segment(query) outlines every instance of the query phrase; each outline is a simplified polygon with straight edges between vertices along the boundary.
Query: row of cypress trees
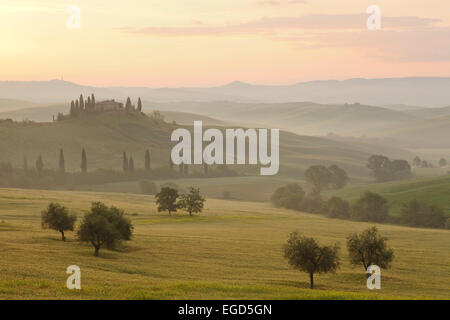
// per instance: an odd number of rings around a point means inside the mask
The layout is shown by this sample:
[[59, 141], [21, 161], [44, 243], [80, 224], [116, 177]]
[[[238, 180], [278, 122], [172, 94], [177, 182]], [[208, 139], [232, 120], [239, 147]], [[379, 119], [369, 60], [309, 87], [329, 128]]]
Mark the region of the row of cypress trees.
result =
[[[128, 158], [127, 152], [123, 152], [122, 168], [124, 172], [134, 172], [135, 168], [133, 156], [132, 158], [131, 154]], [[87, 159], [87, 155], [84, 147], [82, 147], [81, 162], [80, 168], [82, 173], [86, 173], [88, 168]], [[66, 173], [64, 152], [61, 147], [59, 155], [59, 164], [58, 168], [61, 173]], [[151, 170], [151, 162], [150, 151], [147, 149], [145, 153], [144, 164], [145, 170]], [[42, 172], [44, 168], [44, 164], [43, 160], [42, 155], [39, 155], [36, 161], [35, 165], [37, 172]], [[189, 175], [189, 168], [187, 164], [183, 164], [178, 165], [180, 174], [187, 176]], [[207, 175], [208, 173], [208, 165], [204, 164], [203, 165], [204, 174]], [[27, 170], [28, 166], [27, 158], [24, 156], [24, 169]], [[172, 170], [174, 165], [170, 156], [169, 159], [169, 166]]]
[[95, 109], [95, 106], [96, 102], [94, 94], [90, 94], [92, 95], [90, 97], [89, 95], [87, 100], [83, 100], [85, 99], [81, 93], [79, 99], [73, 100], [71, 101], [70, 108], [70, 116], [75, 116], [82, 113], [86, 111], [90, 111]]
[[[126, 152], [125, 151], [123, 154], [123, 168], [124, 172], [132, 172], [135, 170], [133, 157], [131, 155], [128, 159]], [[81, 162], [80, 168], [82, 173], [86, 173], [88, 168], [87, 159], [87, 155], [84, 147], [82, 147]], [[62, 148], [60, 150], [59, 157], [58, 168], [61, 173], [66, 173], [64, 152]], [[35, 163], [36, 170], [39, 172], [42, 172], [44, 168], [44, 164], [43, 160], [42, 155], [39, 155]], [[146, 149], [145, 156], [145, 170], [151, 170], [151, 164], [150, 151]], [[27, 172], [28, 168], [28, 161], [26, 155], [24, 158], [24, 168]]]
[[[122, 167], [124, 172], [134, 172], [135, 167], [134, 165], [134, 161], [132, 156], [128, 157], [126, 152], [124, 152], [123, 155], [123, 162]], [[145, 153], [144, 166], [145, 170], [150, 170], [151, 168], [151, 162], [150, 153], [148, 149], [147, 149]]]

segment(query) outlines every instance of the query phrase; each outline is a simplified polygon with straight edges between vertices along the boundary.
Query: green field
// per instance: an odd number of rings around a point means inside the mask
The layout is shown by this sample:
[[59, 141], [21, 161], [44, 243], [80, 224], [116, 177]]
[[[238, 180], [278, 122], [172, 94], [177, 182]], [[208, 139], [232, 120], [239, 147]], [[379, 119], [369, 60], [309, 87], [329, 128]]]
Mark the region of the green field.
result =
[[[378, 225], [381, 233], [389, 238], [389, 243], [395, 250], [396, 257], [391, 269], [382, 271], [382, 289], [376, 292], [366, 289], [363, 267], [352, 268], [349, 264], [344, 240], [349, 233], [363, 230], [373, 224], [330, 219], [317, 215], [272, 208], [269, 204], [208, 199], [204, 212], [192, 218], [181, 212], [170, 217], [166, 214], [157, 213], [153, 197], [133, 194], [0, 189], [0, 248], [2, 255], [0, 262], [0, 299], [186, 299], [344, 299], [427, 298], [450, 299], [450, 232], [446, 230], [431, 230], [388, 225]], [[92, 246], [77, 242], [73, 233], [68, 233], [68, 242], [61, 242], [59, 234], [40, 228], [40, 211], [51, 201], [57, 201], [67, 206], [80, 216], [89, 208], [90, 202], [99, 200], [126, 209], [135, 226], [135, 237], [118, 251], [101, 250], [98, 258], [94, 257]], [[289, 268], [282, 256], [281, 248], [289, 233], [295, 229], [319, 239], [322, 244], [341, 243], [342, 267], [336, 274], [318, 275], [315, 280], [317, 289], [309, 290], [308, 275]], [[81, 267], [82, 291], [72, 291], [65, 288], [66, 268], [73, 263]]]
[[[159, 188], [166, 183], [173, 183], [179, 186], [180, 191], [186, 190], [189, 186], [196, 186], [201, 188], [204, 195], [210, 198], [224, 198], [224, 192], [229, 192], [229, 200], [250, 201], [269, 201], [272, 194], [277, 188], [289, 183], [299, 183], [306, 185], [305, 181], [301, 180], [285, 178], [276, 178], [264, 176], [239, 176], [237, 177], [199, 178], [190, 178], [163, 180], [154, 180], [154, 182]], [[67, 186], [57, 187], [60, 189], [67, 189], [79, 191], [112, 192], [142, 194], [139, 181], [130, 181], [128, 182], [122, 182], [93, 185]]]
[[[430, 204], [434, 204], [439, 206], [447, 212], [450, 212], [450, 175], [443, 176], [434, 176], [423, 178], [423, 177], [406, 180], [383, 183], [359, 184], [353, 184], [343, 189], [325, 192], [326, 197], [337, 196], [350, 201], [354, 201], [360, 197], [364, 192], [370, 191], [380, 194], [388, 200], [391, 207], [391, 215], [399, 215], [403, 203], [408, 202], [415, 199]], [[424, 169], [427, 170], [434, 170], [432, 169]]]

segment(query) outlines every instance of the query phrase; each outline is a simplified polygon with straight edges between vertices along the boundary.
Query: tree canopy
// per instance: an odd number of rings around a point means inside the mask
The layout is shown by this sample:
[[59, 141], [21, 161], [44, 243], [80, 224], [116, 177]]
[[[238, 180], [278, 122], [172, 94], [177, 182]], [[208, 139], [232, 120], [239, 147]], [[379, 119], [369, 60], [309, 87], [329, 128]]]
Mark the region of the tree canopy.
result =
[[160, 191], [160, 192], [156, 194], [156, 203], [158, 206], [158, 210], [159, 212], [164, 211], [168, 211], [170, 216], [172, 212], [176, 212], [178, 208], [177, 200], [179, 195], [177, 190], [169, 187], [163, 187]]
[[350, 258], [350, 262], [354, 265], [363, 265], [365, 271], [367, 272], [367, 268], [373, 264], [385, 269], [389, 268], [394, 257], [394, 250], [387, 247], [387, 238], [383, 237], [378, 233], [378, 229], [376, 227], [372, 227], [365, 230], [361, 233], [353, 233], [347, 237], [347, 246]]
[[275, 207], [282, 207], [295, 210], [298, 209], [305, 196], [305, 192], [297, 183], [292, 183], [285, 186], [276, 189], [271, 198], [271, 201]]
[[66, 240], [65, 231], [73, 231], [75, 223], [77, 219], [76, 215], [73, 214], [69, 214], [67, 208], [57, 203], [50, 203], [46, 210], [41, 211], [41, 222], [42, 228], [55, 230], [61, 233], [62, 239], [64, 241]]
[[204, 206], [204, 202], [207, 201], [200, 195], [200, 191], [199, 188], [190, 187], [188, 193], [186, 194], [182, 194], [178, 203], [178, 207], [187, 211], [192, 217], [192, 213], [198, 213], [202, 211]]
[[292, 267], [301, 271], [308, 273], [310, 277], [310, 288], [314, 288], [314, 273], [323, 273], [334, 272], [339, 268], [340, 262], [338, 254], [339, 250], [339, 246], [336, 244], [333, 246], [320, 246], [314, 238], [308, 238], [299, 234], [298, 232], [291, 233], [287, 242], [284, 246], [284, 256]]
[[421, 202], [415, 199], [414, 199], [409, 202], [404, 204], [402, 208], [401, 215], [399, 219], [401, 223], [414, 227], [439, 228], [445, 228], [446, 224], [447, 217], [445, 211], [441, 208], [435, 205], [429, 205]]
[[351, 210], [351, 216], [356, 220], [364, 221], [383, 222], [387, 220], [389, 216], [389, 206], [387, 200], [381, 196], [375, 193], [367, 192], [362, 195], [352, 207]]
[[391, 161], [388, 157], [381, 155], [373, 155], [369, 157], [367, 166], [371, 171], [371, 175], [379, 182], [390, 181], [399, 179], [403, 179], [411, 177], [412, 173], [410, 164], [405, 160], [397, 160]]
[[124, 211], [113, 206], [108, 208], [106, 205], [100, 202], [93, 202], [90, 212], [85, 215], [78, 231], [79, 240], [91, 243], [95, 250], [93, 255], [98, 256], [100, 248], [104, 246], [111, 249], [116, 247], [119, 242], [126, 240], [130, 240], [133, 232], [133, 226], [130, 220], [124, 216]]

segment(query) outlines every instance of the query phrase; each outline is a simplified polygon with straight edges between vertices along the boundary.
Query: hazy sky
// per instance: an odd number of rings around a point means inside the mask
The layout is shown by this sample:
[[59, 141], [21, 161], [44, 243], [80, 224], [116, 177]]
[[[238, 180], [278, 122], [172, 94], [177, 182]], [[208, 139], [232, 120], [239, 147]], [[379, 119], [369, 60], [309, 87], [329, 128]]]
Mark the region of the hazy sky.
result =
[[[444, 0], [288, 0], [75, 0], [68, 2], [61, 0], [0, 0], [0, 80], [46, 80], [62, 77], [66, 80], [88, 85], [185, 86], [208, 86], [224, 84], [235, 80], [264, 84], [281, 84], [320, 79], [341, 79], [358, 77], [450, 76], [450, 0]], [[382, 16], [381, 30], [371, 31], [366, 28], [367, 6], [380, 5]], [[81, 30], [70, 30], [65, 26], [69, 15], [66, 10], [72, 4], [81, 8]]]

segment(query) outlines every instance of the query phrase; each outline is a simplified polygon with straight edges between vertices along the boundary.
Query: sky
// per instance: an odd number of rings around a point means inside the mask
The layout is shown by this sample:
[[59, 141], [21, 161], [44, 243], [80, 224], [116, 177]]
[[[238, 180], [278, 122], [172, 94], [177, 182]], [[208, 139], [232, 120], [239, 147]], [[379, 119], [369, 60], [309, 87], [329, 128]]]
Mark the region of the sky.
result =
[[[450, 1], [446, 0], [182, 0], [75, 0], [67, 3], [63, 0], [0, 0], [0, 81], [32, 81], [60, 79], [86, 85], [105, 86], [197, 87], [222, 85], [236, 80], [257, 84], [288, 84], [304, 81], [331, 79], [401, 77], [418, 76], [450, 77]], [[371, 15], [366, 9], [373, 4], [381, 9], [381, 29], [370, 31], [365, 23]], [[80, 8], [80, 29], [67, 28], [67, 21], [72, 14], [66, 11], [72, 4]]]

